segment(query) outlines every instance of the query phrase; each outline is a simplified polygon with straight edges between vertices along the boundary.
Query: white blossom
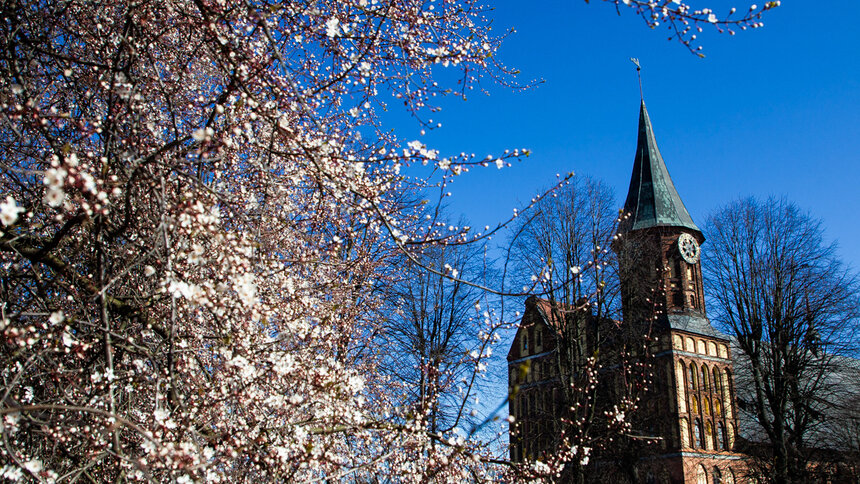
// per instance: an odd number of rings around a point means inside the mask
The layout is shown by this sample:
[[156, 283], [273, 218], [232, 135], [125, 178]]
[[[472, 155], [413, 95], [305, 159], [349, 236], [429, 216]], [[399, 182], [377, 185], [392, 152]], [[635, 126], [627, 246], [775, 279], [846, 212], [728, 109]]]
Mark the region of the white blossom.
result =
[[14, 224], [17, 221], [19, 214], [25, 211], [23, 208], [18, 206], [14, 198], [11, 195], [6, 197], [6, 201], [0, 204], [0, 222], [7, 227]]

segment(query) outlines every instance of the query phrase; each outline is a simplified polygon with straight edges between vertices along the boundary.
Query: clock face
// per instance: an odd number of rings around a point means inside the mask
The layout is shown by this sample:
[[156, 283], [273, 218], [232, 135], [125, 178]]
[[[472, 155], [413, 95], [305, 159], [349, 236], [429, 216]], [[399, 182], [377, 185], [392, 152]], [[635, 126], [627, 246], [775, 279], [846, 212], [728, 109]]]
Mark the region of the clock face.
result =
[[687, 262], [691, 264], [698, 262], [700, 255], [700, 248], [698, 243], [692, 235], [683, 232], [678, 239], [678, 245], [682, 258]]

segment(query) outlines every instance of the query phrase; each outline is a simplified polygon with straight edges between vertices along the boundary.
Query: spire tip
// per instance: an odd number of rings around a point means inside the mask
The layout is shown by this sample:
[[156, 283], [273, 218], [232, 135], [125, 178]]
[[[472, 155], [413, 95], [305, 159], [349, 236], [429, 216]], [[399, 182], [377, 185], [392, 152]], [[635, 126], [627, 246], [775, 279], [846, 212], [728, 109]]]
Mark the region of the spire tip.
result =
[[637, 74], [639, 83], [640, 94], [640, 98], [644, 103], [644, 98], [642, 84], [641, 70], [641, 66], [638, 58], [632, 57], [631, 56], [630, 60], [636, 67]]

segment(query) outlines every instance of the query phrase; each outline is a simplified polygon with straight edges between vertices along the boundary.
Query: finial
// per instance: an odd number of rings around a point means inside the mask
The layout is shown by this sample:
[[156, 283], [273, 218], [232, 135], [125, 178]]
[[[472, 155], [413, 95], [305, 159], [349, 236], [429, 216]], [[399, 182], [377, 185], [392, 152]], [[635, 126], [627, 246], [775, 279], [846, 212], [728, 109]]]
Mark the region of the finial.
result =
[[642, 89], [641, 66], [638, 59], [639, 58], [631, 57], [630, 60], [636, 67], [637, 74], [639, 82], [640, 95], [640, 99], [644, 101], [643, 89]]

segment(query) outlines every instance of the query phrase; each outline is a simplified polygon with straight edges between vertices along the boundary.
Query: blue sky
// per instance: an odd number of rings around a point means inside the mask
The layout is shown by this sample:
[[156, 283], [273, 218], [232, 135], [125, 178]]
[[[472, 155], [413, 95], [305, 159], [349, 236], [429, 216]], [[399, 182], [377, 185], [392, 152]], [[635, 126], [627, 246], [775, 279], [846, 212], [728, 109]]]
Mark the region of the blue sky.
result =
[[[617, 15], [612, 5], [594, 2], [551, 0], [531, 3], [507, 0], [493, 3], [495, 10], [489, 14], [499, 32], [515, 28], [497, 55], [505, 65], [521, 70], [520, 80], [543, 79], [539, 86], [521, 93], [484, 81], [489, 97], [476, 92], [465, 102], [448, 98], [438, 118], [444, 125], [420, 138], [418, 126], [407, 122], [397, 128], [401, 137], [420, 140], [448, 155], [463, 151], [482, 156], [509, 148], [530, 148], [532, 156], [511, 168], [474, 170], [452, 184], [451, 210], [468, 218], [474, 226], [491, 225], [508, 217], [517, 206], [554, 182], [556, 174], [569, 172], [601, 178], [614, 187], [620, 205], [626, 193], [635, 149], [639, 99], [635, 70], [628, 58], [637, 56], [642, 63], [645, 98], [662, 153], [679, 192], [695, 221], [701, 225], [708, 213], [740, 196], [783, 195], [825, 222], [827, 238], [838, 241], [843, 259], [860, 269], [860, 193], [860, 62], [857, 52], [860, 47], [860, 2], [799, 2], [787, 0], [765, 17], [765, 27], [730, 36], [707, 31], [699, 36], [707, 58], [699, 59], [677, 42], [668, 42], [666, 29], [651, 30], [630, 10]], [[709, 7], [722, 14], [732, 6], [745, 9], [740, 3], [698, 1], [693, 7]]]

